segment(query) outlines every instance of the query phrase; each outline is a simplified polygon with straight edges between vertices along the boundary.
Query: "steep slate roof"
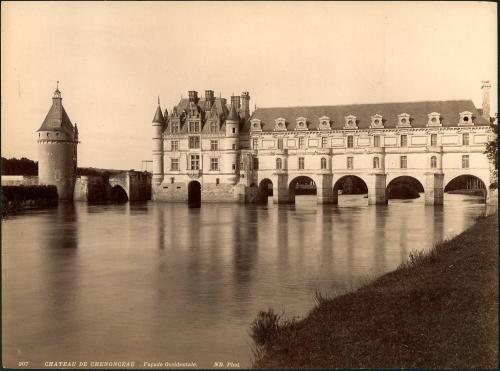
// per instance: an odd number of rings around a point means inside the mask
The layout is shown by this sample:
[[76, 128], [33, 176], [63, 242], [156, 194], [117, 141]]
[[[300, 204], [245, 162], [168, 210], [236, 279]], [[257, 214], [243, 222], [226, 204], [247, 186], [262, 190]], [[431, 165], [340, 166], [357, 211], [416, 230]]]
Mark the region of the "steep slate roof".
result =
[[226, 119], [227, 120], [236, 121], [234, 122], [238, 122], [240, 121], [240, 117], [236, 111], [235, 105], [233, 104], [232, 103], [229, 114]]
[[[62, 104], [62, 100], [54, 97], [52, 105], [47, 115], [38, 131], [64, 132], [73, 137], [73, 126], [70, 119], [65, 110]], [[59, 100], [58, 104], [55, 103]]]
[[384, 128], [395, 128], [398, 122], [398, 114], [409, 113], [412, 127], [423, 128], [427, 126], [429, 113], [436, 112], [440, 114], [442, 127], [458, 126], [460, 112], [468, 111], [472, 113], [474, 125], [479, 126], [489, 125], [488, 121], [481, 117], [471, 100], [452, 100], [450, 101], [408, 102], [396, 103], [361, 104], [333, 106], [288, 107], [268, 108], [259, 108], [255, 110], [249, 120], [245, 123], [243, 131], [249, 131], [251, 119], [261, 119], [262, 131], [273, 131], [275, 126], [275, 119], [282, 117], [286, 119], [287, 130], [294, 130], [296, 126], [296, 118], [306, 117], [309, 130], [317, 130], [319, 126], [319, 118], [323, 116], [329, 116], [332, 130], [342, 129], [345, 124], [345, 117], [351, 115], [356, 116], [356, 122], [359, 129], [368, 129], [371, 123], [371, 116], [378, 114], [383, 116]]
[[155, 115], [152, 122], [155, 123], [159, 123], [164, 124], [165, 120], [161, 109], [159, 104], [155, 113]]
[[[227, 108], [225, 106], [222, 102], [220, 98], [214, 97], [214, 104], [217, 110], [217, 113], [221, 116], [227, 116], [228, 112]], [[184, 110], [189, 111], [189, 103], [190, 103], [188, 98], [182, 98], [178, 104], [177, 107], [178, 107], [178, 111], [179, 113], [183, 111]], [[209, 111], [208, 107], [208, 103], [209, 102], [204, 99], [200, 99], [197, 104], [203, 111]]]

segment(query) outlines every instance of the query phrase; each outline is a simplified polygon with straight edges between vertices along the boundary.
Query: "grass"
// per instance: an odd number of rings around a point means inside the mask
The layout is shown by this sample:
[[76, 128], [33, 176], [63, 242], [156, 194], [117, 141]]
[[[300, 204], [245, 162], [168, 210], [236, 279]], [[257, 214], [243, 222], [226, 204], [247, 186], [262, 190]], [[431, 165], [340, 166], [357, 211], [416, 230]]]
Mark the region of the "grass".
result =
[[416, 252], [411, 253], [408, 260], [397, 269], [351, 292], [332, 298], [317, 294], [315, 308], [304, 319], [289, 321], [271, 311], [257, 317], [249, 331], [255, 342], [254, 366], [258, 368], [471, 368], [496, 369], [498, 365], [498, 231], [497, 215], [480, 218], [473, 227], [452, 239], [439, 244], [426, 253]]

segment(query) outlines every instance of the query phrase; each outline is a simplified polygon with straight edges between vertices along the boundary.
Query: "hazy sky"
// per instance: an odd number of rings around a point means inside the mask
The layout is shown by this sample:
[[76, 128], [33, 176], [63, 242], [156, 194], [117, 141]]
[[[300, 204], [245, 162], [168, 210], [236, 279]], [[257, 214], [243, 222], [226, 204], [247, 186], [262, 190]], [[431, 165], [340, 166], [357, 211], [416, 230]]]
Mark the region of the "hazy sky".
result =
[[492, 80], [492, 113], [497, 111], [497, 33], [496, 4], [479, 2], [344, 3], [322, 2], [199, 3], [195, 2], [149, 3], [139, 2], [59, 3], [2, 2], [2, 156], [38, 158], [35, 135], [51, 105], [52, 94], [59, 79], [65, 109], [73, 122], [77, 122], [80, 132], [79, 165], [125, 169], [141, 169], [141, 160], [151, 160], [151, 124], [159, 94], [162, 106], [170, 110], [187, 91], [211, 89], [225, 97], [245, 91], [250, 91], [252, 110], [255, 104], [259, 107], [456, 99], [471, 98], [478, 108], [481, 104], [480, 82], [484, 79]]

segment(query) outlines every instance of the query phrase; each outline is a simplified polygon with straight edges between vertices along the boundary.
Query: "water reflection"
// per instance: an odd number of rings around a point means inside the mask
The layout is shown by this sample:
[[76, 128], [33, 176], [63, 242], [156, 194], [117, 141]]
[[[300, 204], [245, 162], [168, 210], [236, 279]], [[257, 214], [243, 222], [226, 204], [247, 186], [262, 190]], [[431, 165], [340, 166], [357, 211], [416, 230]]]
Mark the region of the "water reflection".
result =
[[421, 202], [392, 202], [388, 205], [367, 206], [363, 197], [342, 195], [341, 205], [316, 205], [314, 196], [298, 196], [295, 205], [247, 205], [223, 204], [189, 208], [182, 204], [126, 204], [114, 205], [62, 204], [56, 209], [16, 217], [3, 222], [3, 327], [5, 360], [15, 362], [21, 358], [42, 361], [49, 359], [100, 360], [120, 359], [196, 361], [200, 367], [211, 367], [216, 359], [239, 361], [242, 367], [249, 367], [251, 355], [247, 332], [249, 324], [259, 310], [272, 307], [291, 316], [306, 314], [312, 305], [315, 291], [331, 294], [355, 287], [367, 277], [374, 277], [393, 269], [406, 259], [410, 251], [430, 248], [435, 242], [468, 228], [485, 209], [474, 196], [446, 195], [444, 207], [427, 207]]

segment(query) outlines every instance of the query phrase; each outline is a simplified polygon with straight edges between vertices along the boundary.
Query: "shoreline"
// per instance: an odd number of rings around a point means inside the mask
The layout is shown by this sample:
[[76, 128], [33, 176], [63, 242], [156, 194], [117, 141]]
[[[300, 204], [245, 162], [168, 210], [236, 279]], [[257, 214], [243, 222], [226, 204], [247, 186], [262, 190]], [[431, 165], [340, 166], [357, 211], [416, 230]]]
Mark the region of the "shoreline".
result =
[[355, 290], [331, 299], [317, 295], [315, 307], [304, 318], [295, 321], [281, 318], [272, 311], [261, 312], [250, 328], [255, 344], [253, 365], [257, 368], [483, 368], [489, 369], [498, 367], [498, 226], [497, 213], [486, 217], [480, 217], [473, 226], [451, 239], [440, 242], [427, 252], [410, 254], [409, 260], [396, 269]]

